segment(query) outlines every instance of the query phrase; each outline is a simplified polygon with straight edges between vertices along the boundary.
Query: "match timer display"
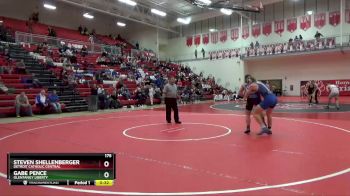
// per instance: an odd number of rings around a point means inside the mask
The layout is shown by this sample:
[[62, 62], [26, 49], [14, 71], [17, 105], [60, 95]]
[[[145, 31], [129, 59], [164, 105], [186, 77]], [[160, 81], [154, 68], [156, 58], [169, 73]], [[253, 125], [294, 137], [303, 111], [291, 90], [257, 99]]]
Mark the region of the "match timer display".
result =
[[39, 154], [35, 153], [9, 153], [7, 157], [8, 163], [7, 177], [11, 185], [70, 185], [87, 186], [91, 185], [100, 186], [112, 186], [116, 177], [116, 164], [115, 160], [116, 158], [114, 153], [43, 153]]

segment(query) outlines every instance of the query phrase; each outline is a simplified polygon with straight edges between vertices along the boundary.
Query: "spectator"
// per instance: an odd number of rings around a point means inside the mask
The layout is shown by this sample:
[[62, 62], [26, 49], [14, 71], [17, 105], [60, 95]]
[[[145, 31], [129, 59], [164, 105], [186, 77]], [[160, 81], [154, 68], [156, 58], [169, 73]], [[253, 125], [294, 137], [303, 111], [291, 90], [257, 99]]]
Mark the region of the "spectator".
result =
[[81, 54], [84, 58], [87, 54], [88, 56], [88, 52], [86, 44], [85, 46], [84, 44], [81, 50]]
[[[9, 90], [0, 80], [0, 92], [7, 94]], [[0, 78], [1, 80], [1, 76]]]
[[82, 36], [83, 32], [83, 27], [80, 25], [78, 28], [78, 31]]
[[16, 62], [16, 72], [19, 74], [25, 74], [27, 73], [26, 70], [24, 62], [24, 60], [22, 59]]
[[30, 19], [32, 21], [35, 23], [37, 23], [39, 20], [39, 12], [37, 11], [38, 9], [36, 6], [36, 10], [31, 14]]
[[298, 36], [295, 36], [294, 41], [296, 42], [300, 41], [299, 40]]
[[319, 40], [322, 35], [323, 38], [323, 35], [319, 32], [317, 31], [314, 37], [315, 37], [317, 41]]
[[36, 78], [35, 77], [32, 81], [32, 84], [34, 88], [41, 88], [42, 86], [41, 82]]
[[41, 90], [39, 94], [36, 96], [35, 101], [36, 106], [40, 108], [40, 113], [43, 114], [48, 107], [49, 105], [48, 106], [48, 101], [47, 99], [45, 90], [43, 90], [45, 89]]
[[139, 44], [138, 41], [135, 45], [137, 50], [139, 50]]
[[16, 98], [15, 102], [16, 114], [17, 117], [21, 117], [20, 114], [21, 108], [24, 108], [26, 111], [27, 115], [32, 116], [33, 116], [32, 109], [32, 108], [29, 102], [28, 98], [25, 94], [25, 92], [21, 92], [20, 95], [17, 95]]
[[54, 109], [55, 113], [62, 113], [61, 106], [61, 104], [59, 102], [59, 98], [57, 94], [56, 95], [56, 90], [53, 90], [51, 94], [49, 94], [48, 99], [49, 102], [53, 109]]
[[83, 34], [84, 35], [88, 35], [88, 31], [87, 27], [84, 27]]
[[48, 36], [55, 37], [56, 37], [56, 32], [53, 28], [49, 26], [48, 29]]
[[96, 84], [94, 84], [91, 89], [91, 93], [89, 101], [89, 111], [94, 112], [95, 112], [99, 109], [97, 107], [98, 99], [98, 89], [96, 88]]
[[258, 41], [256, 41], [255, 46], [256, 49], [259, 48], [260, 45]]
[[49, 55], [45, 57], [45, 62], [48, 67], [54, 67], [55, 66], [52, 57], [51, 59], [51, 55], [50, 57]]
[[148, 92], [150, 100], [151, 105], [153, 105], [154, 95], [154, 90], [153, 85], [149, 85], [149, 92]]
[[250, 44], [250, 49], [253, 49], [254, 47], [254, 43], [252, 41]]
[[203, 47], [202, 50], [201, 50], [203, 58], [205, 58], [205, 51]]
[[302, 41], [303, 39], [302, 35], [300, 33], [299, 38], [299, 40]]
[[197, 58], [197, 49], [196, 48], [194, 53], [195, 55], [196, 60]]

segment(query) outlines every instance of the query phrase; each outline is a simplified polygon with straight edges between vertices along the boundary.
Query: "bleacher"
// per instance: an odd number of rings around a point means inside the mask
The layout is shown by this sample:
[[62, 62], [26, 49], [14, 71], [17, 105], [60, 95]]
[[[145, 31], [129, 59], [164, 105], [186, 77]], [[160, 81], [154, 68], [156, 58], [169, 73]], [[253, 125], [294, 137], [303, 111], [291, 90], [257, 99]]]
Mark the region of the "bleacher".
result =
[[[115, 85], [119, 82], [123, 82], [124, 87], [128, 89], [131, 95], [130, 99], [127, 99], [119, 93], [117, 98], [122, 106], [140, 105], [136, 97], [135, 91], [139, 86], [134, 79], [126, 77], [117, 81], [94, 80], [92, 76], [96, 76], [96, 74], [108, 70], [112, 70], [120, 75], [129, 76], [131, 69], [122, 69], [121, 64], [112, 63], [108, 61], [104, 64], [95, 62], [102, 55], [97, 53], [90, 53], [83, 55], [79, 53], [75, 53], [77, 64], [70, 69], [66, 69], [60, 60], [64, 57], [57, 46], [51, 45], [49, 49], [47, 47], [37, 54], [37, 44], [21, 43], [21, 45], [15, 44], [10, 44], [10, 50], [8, 57], [15, 60], [24, 60], [25, 66], [25, 71], [29, 74], [18, 74], [12, 71], [1, 75], [1, 82], [10, 89], [9, 94], [0, 94], [0, 111], [2, 116], [13, 116], [15, 112], [14, 104], [15, 98], [20, 92], [25, 92], [31, 104], [33, 104], [35, 96], [43, 89], [50, 93], [53, 90], [57, 90], [64, 111], [87, 111], [87, 101], [91, 93], [91, 86], [95, 84], [103, 88], [110, 94], [117, 89]], [[141, 69], [143, 73], [149, 76], [154, 75], [157, 73], [163, 76], [176, 76], [180, 69], [178, 64], [161, 63], [167, 66], [167, 69], [161, 69], [152, 62], [150, 56], [146, 53], [138, 52], [133, 54], [134, 56], [120, 56], [121, 62], [128, 63], [130, 59], [147, 59], [139, 61], [137, 66]], [[79, 33], [78, 31], [51, 26], [57, 32], [57, 37], [87, 42], [88, 37]], [[4, 23], [7, 28], [10, 28], [13, 32], [17, 31], [28, 32], [29, 28], [25, 21], [15, 19], [5, 18]], [[114, 40], [107, 36], [98, 35], [95, 37], [104, 43], [112, 45], [123, 44], [124, 50], [124, 54], [132, 54], [130, 50], [133, 46], [124, 40]], [[63, 71], [65, 71], [69, 74], [80, 74], [84, 80], [89, 81], [82, 83], [78, 82], [75, 86], [65, 84], [60, 78]], [[31, 24], [31, 32], [36, 34], [46, 35], [48, 26], [43, 24]], [[0, 56], [0, 66], [5, 66], [15, 70], [15, 64], [4, 56]], [[55, 66], [47, 67], [44, 60], [48, 55], [52, 58]], [[34, 88], [31, 81], [36, 78], [43, 86], [42, 88]], [[206, 91], [200, 99], [212, 99], [214, 96]], [[153, 104], [160, 104], [162, 100], [154, 98]], [[191, 82], [180, 87], [180, 90], [186, 86], [191, 87]], [[40, 111], [33, 105], [33, 113]], [[141, 104], [150, 104], [150, 100], [148, 97], [146, 102]], [[131, 74], [135, 74], [136, 68]]]

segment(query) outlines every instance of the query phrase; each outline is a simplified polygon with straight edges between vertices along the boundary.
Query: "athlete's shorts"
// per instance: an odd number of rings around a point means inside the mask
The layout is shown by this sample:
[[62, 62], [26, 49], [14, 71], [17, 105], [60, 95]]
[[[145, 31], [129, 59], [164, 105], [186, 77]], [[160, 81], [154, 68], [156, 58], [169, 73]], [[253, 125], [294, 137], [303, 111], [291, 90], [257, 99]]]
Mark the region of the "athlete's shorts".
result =
[[261, 108], [263, 108], [265, 110], [269, 108], [274, 108], [276, 106], [277, 102], [277, 98], [274, 94], [270, 94], [266, 96], [265, 96], [263, 101], [259, 104]]
[[253, 107], [254, 106], [258, 105], [261, 101], [261, 98], [259, 97], [255, 98], [248, 98], [246, 104], [246, 110], [251, 111], [252, 111]]
[[339, 91], [331, 91], [329, 95], [329, 98], [332, 98], [339, 97]]

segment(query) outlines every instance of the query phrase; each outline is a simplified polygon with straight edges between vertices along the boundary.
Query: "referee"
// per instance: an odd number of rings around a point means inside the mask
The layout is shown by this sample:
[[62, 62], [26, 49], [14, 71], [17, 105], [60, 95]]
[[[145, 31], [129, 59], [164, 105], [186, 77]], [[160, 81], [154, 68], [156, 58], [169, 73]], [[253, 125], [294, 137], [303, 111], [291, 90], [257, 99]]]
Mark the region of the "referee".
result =
[[171, 123], [171, 109], [173, 109], [174, 113], [174, 119], [176, 124], [181, 124], [181, 121], [179, 121], [179, 117], [177, 103], [177, 87], [175, 83], [175, 79], [176, 78], [172, 77], [168, 80], [170, 81], [164, 86], [163, 93], [164, 100], [166, 107], [166, 121], [169, 123]]

